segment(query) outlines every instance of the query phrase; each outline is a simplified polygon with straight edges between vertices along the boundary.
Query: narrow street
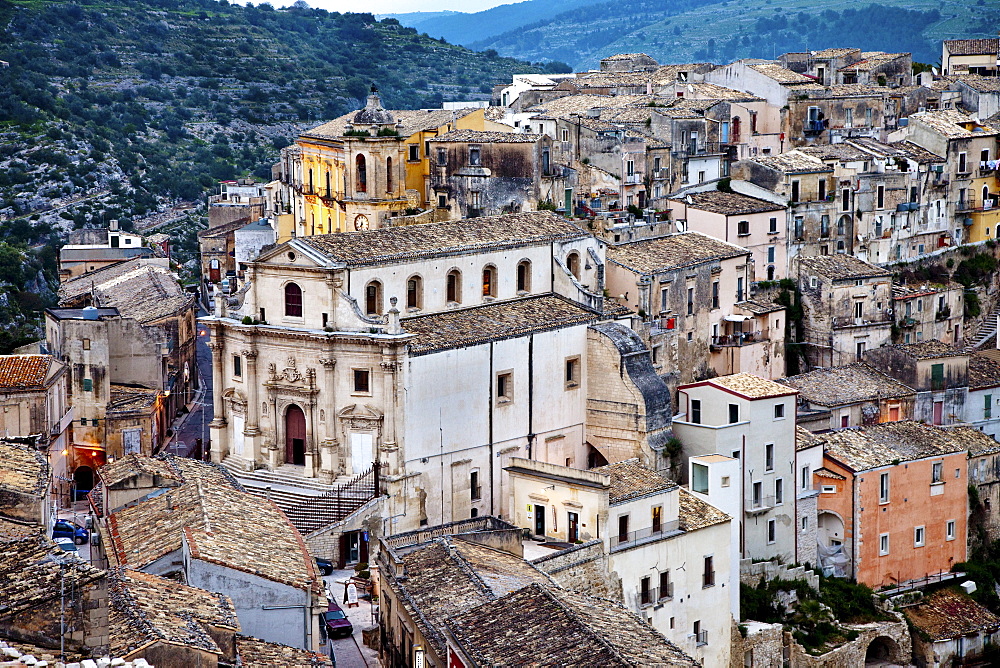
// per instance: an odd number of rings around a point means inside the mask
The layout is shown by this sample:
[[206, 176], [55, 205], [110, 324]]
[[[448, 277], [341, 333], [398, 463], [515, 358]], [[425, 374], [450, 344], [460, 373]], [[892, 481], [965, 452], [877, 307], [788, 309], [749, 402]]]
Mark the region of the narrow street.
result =
[[[209, 443], [209, 424], [214, 417], [213, 394], [213, 382], [211, 352], [208, 346], [209, 338], [208, 328], [199, 326], [196, 345], [197, 365], [202, 389], [198, 394], [190, 413], [185, 418], [181, 426], [177, 429], [173, 440], [166, 450], [172, 454], [187, 457], [197, 454], [198, 438], [202, 439], [205, 449]], [[202, 311], [198, 316], [207, 315]], [[204, 456], [204, 448], [201, 455]]]

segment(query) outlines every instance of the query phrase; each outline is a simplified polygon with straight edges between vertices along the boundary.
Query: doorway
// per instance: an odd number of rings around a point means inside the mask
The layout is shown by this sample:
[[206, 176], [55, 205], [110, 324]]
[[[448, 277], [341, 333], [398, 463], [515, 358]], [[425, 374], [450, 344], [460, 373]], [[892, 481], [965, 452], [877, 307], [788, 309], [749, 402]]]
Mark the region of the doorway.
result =
[[286, 444], [286, 463], [297, 465], [305, 465], [306, 422], [304, 413], [299, 406], [291, 404], [286, 411], [285, 422]]
[[546, 507], [542, 505], [534, 504], [534, 518], [535, 528], [534, 532], [536, 536], [546, 536], [545, 517], [545, 513]]
[[577, 542], [579, 539], [579, 518], [577, 513], [573, 512], [568, 512], [568, 533], [567, 538], [568, 542], [573, 543]]

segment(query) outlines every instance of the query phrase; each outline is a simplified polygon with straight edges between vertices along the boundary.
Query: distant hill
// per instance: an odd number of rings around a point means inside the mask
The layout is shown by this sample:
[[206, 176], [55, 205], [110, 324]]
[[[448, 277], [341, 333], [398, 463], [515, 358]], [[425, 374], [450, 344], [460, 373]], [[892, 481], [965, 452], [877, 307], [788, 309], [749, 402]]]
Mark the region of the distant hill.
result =
[[613, 1], [573, 0], [554, 2], [531, 0], [479, 12], [422, 21], [419, 30], [477, 50], [494, 49], [502, 55], [533, 61], [565, 61], [578, 71], [596, 67], [601, 57], [618, 52], [645, 52], [664, 63], [709, 60], [721, 63], [744, 57], [771, 58], [784, 52], [811, 50], [834, 46], [857, 46], [865, 50], [910, 51], [918, 62], [936, 63], [940, 58], [940, 40], [961, 37], [995, 37], [1000, 23], [1000, 3], [995, 0], [879, 0], [865, 5], [850, 3], [835, 4], [790, 0], [624, 0]]
[[[409, 27], [420, 28], [421, 25], [428, 21], [449, 17], [456, 15], [466, 15], [462, 12], [450, 11], [441, 11], [437, 12], [416, 12], [393, 14], [376, 14], [374, 18], [381, 20], [388, 18], [394, 18], [404, 25]], [[436, 34], [435, 37], [441, 37]]]

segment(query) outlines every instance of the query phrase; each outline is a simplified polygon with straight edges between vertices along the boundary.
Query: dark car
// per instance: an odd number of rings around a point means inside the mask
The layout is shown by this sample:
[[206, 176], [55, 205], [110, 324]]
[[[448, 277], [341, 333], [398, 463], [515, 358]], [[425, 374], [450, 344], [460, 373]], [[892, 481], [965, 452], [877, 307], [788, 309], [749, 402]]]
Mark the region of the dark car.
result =
[[335, 603], [331, 603], [328, 611], [324, 614], [327, 633], [330, 638], [349, 637], [353, 634], [353, 626], [343, 610]]
[[316, 557], [315, 560], [317, 566], [321, 573], [326, 576], [333, 574], [334, 567], [333, 563], [329, 560]]
[[85, 528], [78, 525], [68, 520], [57, 520], [54, 525], [52, 533], [52, 538], [69, 538], [73, 540], [75, 544], [80, 545], [86, 544], [89, 540], [90, 536], [90, 532]]

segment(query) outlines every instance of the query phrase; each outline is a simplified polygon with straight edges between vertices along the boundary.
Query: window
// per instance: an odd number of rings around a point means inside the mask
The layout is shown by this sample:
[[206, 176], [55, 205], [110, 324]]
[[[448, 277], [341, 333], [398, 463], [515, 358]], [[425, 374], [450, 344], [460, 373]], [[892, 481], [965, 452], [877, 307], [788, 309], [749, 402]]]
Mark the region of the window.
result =
[[370, 371], [366, 369], [353, 369], [354, 383], [354, 393], [361, 393], [366, 394], [370, 393]]
[[448, 272], [446, 279], [446, 300], [450, 303], [461, 303], [461, 273], [458, 269], [454, 269]]
[[481, 166], [481, 147], [477, 146], [469, 146], [469, 166]]
[[437, 206], [440, 208], [447, 208], [447, 195], [439, 194], [438, 197], [438, 202]]
[[365, 309], [366, 315], [372, 316], [381, 314], [382, 310], [382, 287], [380, 281], [372, 281], [365, 287]]
[[714, 556], [704, 556], [703, 579], [703, 587], [710, 587], [715, 585]]
[[768, 232], [775, 235], [778, 231], [777, 222], [777, 217], [773, 217], [769, 219], [769, 225]]
[[890, 550], [889, 537], [889, 533], [884, 533], [879, 535], [879, 555], [884, 556], [888, 555]]
[[652, 603], [652, 594], [650, 588], [651, 577], [647, 576], [641, 578], [640, 585], [640, 605], [648, 605]]
[[634, 167], [634, 160], [626, 160], [626, 174], [630, 176], [635, 174]]
[[944, 367], [944, 363], [931, 364], [931, 384], [932, 390], [945, 390]]
[[876, 209], [885, 209], [885, 186], [879, 184], [876, 191]]
[[445, 148], [437, 148], [437, 162], [438, 166], [447, 166], [447, 152]]
[[579, 387], [580, 383], [580, 356], [575, 356], [565, 360], [565, 388], [568, 389]]
[[698, 463], [692, 463], [691, 474], [691, 489], [695, 492], [707, 494], [709, 490], [708, 474], [709, 470], [706, 465]]
[[730, 477], [728, 476], [722, 476], [720, 480], [720, 487], [727, 488], [730, 486]]
[[983, 419], [991, 419], [992, 411], [992, 395], [987, 393], [984, 397]]
[[943, 481], [943, 462], [937, 462], [932, 464], [932, 484], [939, 483]]
[[700, 620], [696, 620], [693, 624], [693, 634], [695, 637], [697, 647], [707, 645], [707, 630], [702, 630], [701, 627]]
[[804, 216], [794, 216], [794, 236], [796, 240], [802, 240], [804, 237]]
[[774, 544], [776, 541], [776, 519], [769, 519], [767, 523], [767, 544]]
[[364, 155], [358, 154], [356, 157], [356, 192], [367, 192], [367, 174], [366, 159]]
[[407, 300], [406, 305], [408, 309], [418, 309], [422, 307], [422, 279], [418, 276], [413, 276], [407, 280], [406, 286], [407, 294]]
[[744, 301], [744, 277], [737, 277], [736, 301]]
[[914, 528], [914, 547], [923, 547], [925, 544], [925, 526], [919, 526]]
[[761, 481], [752, 482], [752, 489], [751, 508], [760, 508], [763, 506], [762, 485]]
[[785, 416], [784, 410], [786, 406], [782, 403], [774, 404], [774, 419], [783, 419]]
[[266, 323], [266, 312], [264, 307], [259, 308], [259, 318], [262, 323]]
[[416, 144], [409, 144], [408, 147], [408, 161], [415, 161], [419, 160], [419, 146]]
[[801, 530], [806, 532], [809, 528], [808, 516], [803, 516], [801, 519]]
[[765, 449], [765, 471], [774, 471], [774, 443], [768, 443], [764, 445]]
[[481, 487], [479, 481], [479, 470], [474, 470], [470, 472], [470, 480], [471, 500], [475, 501], [481, 499]]
[[512, 401], [513, 382], [512, 381], [512, 372], [508, 371], [509, 372], [502, 372], [497, 374], [496, 381], [497, 399], [498, 403], [503, 403]]
[[800, 475], [801, 473], [800, 485], [801, 489], [805, 490], [810, 488], [811, 478], [811, 469], [809, 465], [804, 465], [801, 469]]
[[561, 141], [566, 142], [568, 142], [570, 138], [568, 129], [562, 129], [561, 132], [561, 137], [562, 137]]
[[578, 253], [574, 251], [568, 254], [566, 260], [567, 268], [573, 276], [579, 280], [580, 278], [580, 258]]
[[826, 191], [827, 186], [827, 182], [825, 178], [820, 178], [818, 181], [818, 200], [825, 201], [827, 196]]
[[482, 295], [485, 297], [496, 297], [496, 269], [491, 266], [484, 268], [482, 275]]
[[303, 310], [302, 290], [296, 283], [287, 283], [284, 288], [285, 316], [292, 317], [302, 317]]
[[687, 290], [687, 303], [686, 305], [687, 309], [686, 311], [687, 315], [693, 315], [694, 309], [694, 288], [690, 286]]
[[696, 424], [701, 424], [701, 400], [695, 399], [690, 400], [691, 409], [690, 422]]
[[775, 481], [775, 487], [774, 491], [775, 501], [775, 505], [779, 505], [783, 504], [783, 478], [777, 478]]
[[670, 579], [670, 571], [667, 570], [659, 573], [659, 586], [658, 599], [661, 600], [671, 598], [673, 597], [673, 588]]
[[661, 157], [658, 156], [653, 158], [653, 168], [654, 172], [659, 172], [661, 168]]
[[946, 525], [946, 540], [950, 541], [956, 539], [956, 524], [955, 520], [947, 520]]
[[854, 316], [855, 320], [861, 320], [863, 317], [863, 301], [859, 300], [854, 303]]
[[767, 262], [772, 265], [775, 261], [776, 255], [776, 246], [767, 246]]
[[791, 183], [791, 193], [790, 202], [798, 202], [799, 200], [800, 189], [798, 180], [793, 180]]
[[821, 238], [828, 238], [830, 234], [830, 230], [829, 215], [822, 215], [820, 225], [820, 234]]
[[233, 376], [238, 378], [242, 376], [242, 357], [239, 355], [233, 355]]
[[618, 542], [620, 543], [628, 541], [629, 529], [629, 514], [618, 516]]
[[393, 166], [391, 157], [387, 157], [386, 162], [386, 192], [391, 192], [393, 189]]
[[93, 392], [93, 380], [89, 378], [83, 378], [83, 392]]
[[668, 296], [668, 287], [661, 287], [660, 292], [660, 312], [664, 314], [667, 310]]
[[750, 235], [749, 221], [745, 220], [742, 220], [737, 222], [737, 232], [739, 236]]
[[659, 533], [663, 530], [662, 519], [662, 506], [657, 506], [652, 508], [651, 515], [651, 527], [653, 533]]
[[880, 474], [879, 491], [879, 503], [887, 503], [890, 499], [890, 486], [889, 473], [885, 472]]
[[82, 349], [85, 350], [90, 350], [91, 348], [91, 342], [89, 338], [86, 338], [82, 339]]
[[729, 404], [728, 406], [729, 424], [733, 424], [739, 422], [739, 404]]
[[712, 286], [712, 309], [719, 309], [719, 281], [713, 281]]
[[964, 173], [968, 172], [967, 156], [968, 155], [964, 152], [959, 153], [959, 158], [958, 173]]
[[848, 187], [842, 190], [841, 197], [842, 200], [841, 205], [841, 211], [850, 211], [851, 201], [851, 191]]
[[527, 260], [524, 260], [517, 265], [517, 292], [529, 292], [531, 289], [531, 262]]

